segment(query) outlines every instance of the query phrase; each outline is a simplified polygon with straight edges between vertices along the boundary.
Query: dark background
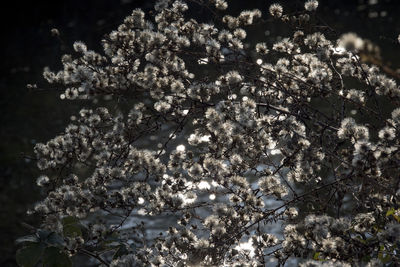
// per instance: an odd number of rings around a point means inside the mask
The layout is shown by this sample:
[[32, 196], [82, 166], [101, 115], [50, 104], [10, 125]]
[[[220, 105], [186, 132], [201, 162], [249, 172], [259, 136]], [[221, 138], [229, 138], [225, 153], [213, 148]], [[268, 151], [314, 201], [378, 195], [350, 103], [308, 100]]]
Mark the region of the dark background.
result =
[[[29, 234], [29, 227], [24, 226], [21, 222], [35, 226], [39, 226], [37, 218], [26, 216], [26, 210], [42, 197], [39, 190], [35, 185], [35, 180], [39, 174], [31, 157], [35, 142], [45, 142], [63, 130], [68, 122], [70, 116], [75, 114], [86, 103], [77, 101], [60, 101], [59, 96], [60, 92], [46, 84], [41, 74], [44, 67], [49, 66], [54, 70], [60, 68], [60, 55], [70, 52], [74, 40], [83, 40], [91, 50], [101, 50], [100, 41], [103, 35], [116, 28], [134, 8], [141, 7], [147, 11], [151, 8], [153, 1], [139, 0], [77, 0], [63, 1], [56, 1], [3, 1], [0, 13], [1, 46], [0, 51], [0, 202], [0, 266], [16, 266], [14, 256], [17, 247], [13, 241], [19, 236]], [[397, 37], [400, 32], [400, 0], [349, 0], [337, 1], [321, 0], [317, 15], [339, 32], [357, 32], [361, 37], [370, 39], [380, 47], [384, 64], [395, 70], [400, 67], [400, 46], [397, 42]], [[276, 1], [257, 0], [249, 1], [231, 0], [232, 12], [237, 14], [240, 9], [261, 8], [265, 15], [270, 4]], [[288, 10], [302, 9], [304, 1], [288, 0], [278, 1]], [[61, 40], [51, 36], [50, 32], [51, 28], [59, 28]], [[37, 83], [39, 90], [29, 90], [25, 87], [27, 83]]]

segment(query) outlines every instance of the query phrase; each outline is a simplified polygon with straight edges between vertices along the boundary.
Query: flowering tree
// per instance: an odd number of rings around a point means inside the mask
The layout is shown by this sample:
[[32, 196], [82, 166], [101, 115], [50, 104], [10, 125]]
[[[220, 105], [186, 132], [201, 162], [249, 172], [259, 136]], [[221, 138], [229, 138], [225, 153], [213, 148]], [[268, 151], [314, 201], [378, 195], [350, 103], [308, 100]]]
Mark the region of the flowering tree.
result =
[[[307, 0], [303, 10], [287, 15], [280, 4], [272, 4], [267, 15], [256, 9], [242, 12], [237, 16], [226, 15], [228, 4], [225, 0], [190, 0], [189, 6], [206, 8], [214, 19], [214, 24], [201, 23], [184, 15], [189, 5], [181, 1], [160, 0], [155, 4], [155, 13], [147, 14], [137, 8], [119, 27], [104, 38], [102, 54], [89, 50], [81, 41], [74, 44], [75, 54], [62, 56], [63, 69], [59, 72], [43, 71], [47, 81], [65, 89], [62, 99], [108, 99], [103, 107], [81, 110], [61, 134], [45, 144], [36, 144], [37, 165], [44, 173], [36, 181], [48, 194], [31, 212], [43, 216], [43, 224], [36, 234], [19, 239], [23, 245], [16, 255], [20, 266], [33, 266], [41, 261], [46, 266], [70, 266], [73, 255], [87, 255], [86, 262], [106, 266], [256, 266], [283, 265], [291, 257], [296, 257], [303, 266], [351, 266], [362, 262], [374, 267], [383, 264], [399, 265], [400, 197], [399, 183], [400, 151], [400, 89], [394, 80], [381, 73], [380, 68], [362, 63], [358, 55], [364, 48], [364, 41], [353, 33], [334, 38], [329, 26], [319, 25], [315, 13], [319, 3], [315, 0]], [[268, 23], [272, 19], [287, 24], [293, 31], [289, 36], [271, 45], [261, 37], [257, 44], [243, 45], [251, 28]], [[160, 224], [161, 232], [150, 231], [155, 223]], [[271, 233], [271, 225], [276, 225], [281, 231]]]

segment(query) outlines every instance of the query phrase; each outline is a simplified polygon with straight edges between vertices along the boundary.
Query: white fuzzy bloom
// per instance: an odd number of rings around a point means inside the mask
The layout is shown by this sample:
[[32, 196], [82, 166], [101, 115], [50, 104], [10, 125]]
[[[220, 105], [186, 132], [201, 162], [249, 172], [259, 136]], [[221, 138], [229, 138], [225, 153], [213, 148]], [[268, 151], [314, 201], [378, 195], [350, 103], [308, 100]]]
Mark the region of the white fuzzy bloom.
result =
[[281, 182], [279, 178], [275, 176], [266, 176], [261, 178], [258, 184], [259, 184], [260, 190], [264, 192], [266, 194], [273, 194], [279, 198], [286, 196], [288, 193], [287, 188], [281, 184]]
[[378, 135], [380, 139], [389, 140], [389, 141], [393, 140], [396, 136], [396, 129], [392, 127], [384, 127], [384, 128], [380, 130]]
[[255, 49], [256, 47], [256, 52], [263, 55], [267, 54], [269, 51], [267, 47], [266, 43], [257, 43]]
[[227, 9], [228, 5], [228, 3], [224, 0], [215, 0], [215, 7], [220, 10], [224, 10]]
[[397, 108], [393, 110], [391, 114], [392, 118], [395, 123], [400, 124], [400, 108]]
[[315, 11], [317, 8], [319, 4], [317, 0], [308, 0], [306, 1], [304, 6], [307, 11]]
[[85, 53], [87, 51], [87, 47], [86, 46], [83, 42], [79, 41], [76, 41], [73, 45], [74, 50], [79, 53]]
[[39, 176], [36, 182], [38, 186], [44, 187], [44, 186], [48, 185], [50, 181], [49, 177], [45, 175], [40, 175], [42, 176]]
[[272, 4], [269, 8], [269, 12], [271, 15], [272, 16], [278, 18], [282, 16], [283, 12], [283, 7], [279, 4], [276, 3]]
[[356, 52], [362, 50], [364, 46], [364, 41], [356, 34], [351, 32], [341, 35], [341, 36], [338, 40], [338, 46], [343, 48], [348, 51], [352, 52]]

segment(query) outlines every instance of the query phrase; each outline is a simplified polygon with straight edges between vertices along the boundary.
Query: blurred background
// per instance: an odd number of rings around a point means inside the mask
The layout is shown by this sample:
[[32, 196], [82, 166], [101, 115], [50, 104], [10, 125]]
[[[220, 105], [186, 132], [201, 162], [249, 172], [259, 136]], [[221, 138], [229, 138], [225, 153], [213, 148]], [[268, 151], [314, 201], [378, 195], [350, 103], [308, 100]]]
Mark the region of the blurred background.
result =
[[[26, 211], [42, 198], [39, 188], [34, 185], [39, 173], [31, 159], [34, 143], [47, 141], [62, 131], [67, 124], [71, 115], [76, 114], [82, 106], [88, 104], [81, 101], [62, 101], [59, 97], [60, 91], [46, 84], [41, 74], [45, 65], [56, 71], [61, 67], [60, 58], [63, 54], [71, 52], [72, 43], [77, 39], [86, 43], [89, 49], [100, 51], [100, 41], [104, 35], [115, 29], [134, 8], [140, 7], [145, 10], [151, 10], [154, 0], [87, 0], [23, 1], [4, 1], [1, 9], [0, 24], [2, 37], [0, 53], [0, 218], [0, 266], [16, 266], [15, 257], [16, 246], [15, 239], [30, 232], [28, 225], [39, 226], [38, 218], [27, 216]], [[360, 37], [368, 39], [380, 48], [381, 57], [378, 63], [392, 71], [393, 78], [399, 78], [400, 58], [400, 45], [397, 41], [397, 37], [400, 33], [400, 0], [320, 0], [320, 6], [317, 13], [320, 18], [339, 33], [356, 32]], [[278, 1], [256, 0], [248, 1], [230, 0], [232, 14], [238, 14], [241, 9], [261, 8], [265, 15], [271, 3], [278, 2], [287, 10], [303, 9], [304, 0], [282, 0]], [[58, 28], [61, 34], [59, 38], [52, 36], [50, 32], [51, 28]], [[274, 29], [258, 29], [263, 38], [268, 39], [268, 32]], [[38, 88], [34, 90], [26, 88], [27, 83], [36, 83]], [[189, 15], [199, 16], [198, 12]]]

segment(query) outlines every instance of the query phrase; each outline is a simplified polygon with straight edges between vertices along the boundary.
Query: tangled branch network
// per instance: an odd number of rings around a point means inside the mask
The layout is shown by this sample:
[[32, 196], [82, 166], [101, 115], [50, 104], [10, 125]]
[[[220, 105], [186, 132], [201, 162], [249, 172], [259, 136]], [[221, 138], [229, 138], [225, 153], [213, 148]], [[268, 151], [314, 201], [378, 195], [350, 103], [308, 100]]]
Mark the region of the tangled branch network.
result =
[[[134, 10], [117, 29], [103, 38], [103, 53], [91, 52], [83, 42], [74, 42], [74, 54], [62, 56], [63, 70], [56, 72], [45, 69], [44, 78], [59, 88], [64, 88], [61, 98], [91, 101], [106, 98], [103, 107], [81, 110], [64, 132], [50, 141], [35, 146], [37, 165], [44, 173], [36, 181], [48, 195], [29, 212], [43, 216], [43, 222], [34, 242], [26, 243], [19, 253], [47, 239], [41, 261], [47, 261], [46, 252], [51, 251], [70, 265], [72, 259], [84, 259], [84, 265], [119, 266], [282, 266], [295, 259], [300, 266], [382, 266], [386, 264], [400, 265], [400, 192], [399, 188], [400, 146], [400, 89], [395, 80], [376, 66], [364, 63], [359, 56], [364, 40], [352, 33], [340, 36], [318, 18], [317, 0], [306, 0], [303, 10], [286, 13], [280, 4], [240, 12], [237, 16], [228, 15], [229, 8], [226, 0], [199, 0], [177, 1], [161, 0], [156, 3], [153, 12], [146, 14], [140, 9]], [[271, 24], [287, 29], [287, 38], [275, 38], [257, 34], [254, 29], [266, 29]], [[200, 6], [212, 23], [192, 18]]]

